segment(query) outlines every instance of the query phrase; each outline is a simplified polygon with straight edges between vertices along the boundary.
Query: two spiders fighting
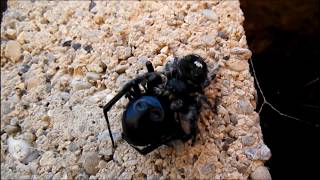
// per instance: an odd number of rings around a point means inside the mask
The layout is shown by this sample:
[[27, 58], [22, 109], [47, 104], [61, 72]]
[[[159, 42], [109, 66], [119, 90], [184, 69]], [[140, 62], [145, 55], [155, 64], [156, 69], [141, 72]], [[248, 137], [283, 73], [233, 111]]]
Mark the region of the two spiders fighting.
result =
[[192, 143], [195, 143], [197, 128], [197, 120], [203, 103], [211, 105], [204, 94], [203, 89], [210, 84], [207, 65], [202, 57], [194, 54], [190, 54], [180, 59], [175, 58], [173, 61], [167, 63], [163, 72], [155, 72], [151, 61], [145, 62], [148, 72], [139, 76], [125, 84], [121, 91], [103, 107], [104, 113], [113, 147], [115, 146], [107, 113], [116, 102], [124, 96], [129, 99], [129, 101], [122, 117], [122, 138], [126, 141], [141, 154], [146, 154], [152, 151], [158, 147], [172, 140], [178, 139], [185, 141], [192, 139]]

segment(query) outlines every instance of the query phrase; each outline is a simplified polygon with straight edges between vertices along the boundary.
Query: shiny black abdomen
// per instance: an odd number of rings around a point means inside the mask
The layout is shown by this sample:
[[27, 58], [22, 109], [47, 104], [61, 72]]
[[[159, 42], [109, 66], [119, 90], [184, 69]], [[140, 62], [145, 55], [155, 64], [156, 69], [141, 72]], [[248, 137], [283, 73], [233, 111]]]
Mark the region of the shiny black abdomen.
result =
[[148, 145], [155, 142], [159, 142], [164, 136], [169, 135], [176, 129], [177, 123], [175, 122], [173, 113], [169, 109], [169, 107], [163, 106], [166, 102], [153, 96], [141, 96], [141, 97], [131, 100], [128, 105], [125, 112], [123, 114], [122, 122], [123, 134], [123, 138], [129, 143], [133, 145], [139, 146], [143, 146]]

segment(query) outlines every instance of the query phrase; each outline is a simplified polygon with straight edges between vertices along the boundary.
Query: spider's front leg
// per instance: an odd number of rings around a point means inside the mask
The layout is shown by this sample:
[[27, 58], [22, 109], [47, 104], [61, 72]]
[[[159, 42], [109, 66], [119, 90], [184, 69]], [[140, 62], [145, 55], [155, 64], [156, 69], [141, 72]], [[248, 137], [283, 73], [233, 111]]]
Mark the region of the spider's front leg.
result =
[[193, 145], [196, 139], [197, 124], [197, 120], [199, 115], [199, 109], [196, 104], [191, 104], [193, 105], [189, 105], [188, 107], [185, 111], [179, 112], [178, 111], [178, 116], [183, 133], [182, 137], [182, 140], [189, 140], [191, 137], [192, 139], [192, 143]]

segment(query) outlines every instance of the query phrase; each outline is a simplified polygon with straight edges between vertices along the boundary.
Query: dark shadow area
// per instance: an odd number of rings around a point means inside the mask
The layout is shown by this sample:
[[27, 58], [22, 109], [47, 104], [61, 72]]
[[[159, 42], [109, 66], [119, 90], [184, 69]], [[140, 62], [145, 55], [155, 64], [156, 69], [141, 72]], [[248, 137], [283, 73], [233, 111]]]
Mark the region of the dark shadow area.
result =
[[7, 0], [0, 0], [0, 13], [1, 11], [0, 20], [0, 25], [2, 22], [3, 12], [5, 12], [7, 8]]
[[[318, 172], [320, 147], [319, 146], [320, 138], [320, 68], [319, 61], [320, 57], [319, 40], [319, 0], [313, 0], [301, 1], [297, 0], [271, 1], [260, 1], [240, 0], [242, 9], [246, 19], [244, 25], [249, 47], [253, 53], [252, 58], [255, 70], [263, 92], [267, 100], [283, 113], [301, 119], [301, 121], [296, 120], [282, 116], [266, 105], [260, 115], [261, 121], [261, 125], [265, 142], [270, 148], [272, 152], [272, 158], [266, 164], [270, 169], [273, 179], [309, 179], [319, 179], [320, 175]], [[258, 108], [263, 101], [260, 93]]]

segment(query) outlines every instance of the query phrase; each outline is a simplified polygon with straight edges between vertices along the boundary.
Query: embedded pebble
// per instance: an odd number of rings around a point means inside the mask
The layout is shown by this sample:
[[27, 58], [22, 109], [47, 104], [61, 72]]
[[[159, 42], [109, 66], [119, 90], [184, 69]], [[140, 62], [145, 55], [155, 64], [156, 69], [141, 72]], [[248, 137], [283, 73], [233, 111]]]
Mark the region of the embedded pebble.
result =
[[72, 43], [72, 48], [76, 50], [79, 50], [77, 49], [81, 48], [81, 44], [79, 43], [74, 43], [73, 45]]
[[16, 31], [13, 29], [8, 29], [6, 32], [6, 36], [10, 39], [16, 39]]
[[226, 62], [226, 64], [231, 70], [239, 72], [249, 69], [249, 66], [247, 61], [241, 60], [230, 60]]
[[256, 148], [246, 148], [244, 151], [245, 154], [249, 159], [254, 160], [252, 159], [257, 159], [257, 155], [258, 149]]
[[20, 130], [20, 127], [16, 125], [7, 125], [4, 129], [5, 132], [9, 135], [16, 133]]
[[269, 171], [265, 166], [260, 166], [254, 170], [250, 175], [250, 178], [253, 180], [270, 180], [272, 179]]
[[69, 41], [65, 41], [62, 45], [64, 47], [70, 47], [72, 42], [72, 40], [67, 40]]
[[208, 176], [208, 175], [213, 173], [213, 168], [211, 164], [205, 163], [207, 164], [201, 165], [203, 166], [199, 168], [199, 171], [202, 177], [204, 177]]
[[245, 135], [247, 136], [243, 136], [241, 140], [242, 140], [243, 145], [248, 146], [253, 145], [255, 141], [254, 137], [253, 137], [250, 135]]
[[16, 42], [19, 42], [22, 46], [25, 42], [25, 33], [23, 30], [18, 36], [16, 40], [18, 41]]
[[91, 11], [96, 5], [96, 3], [92, 0], [91, 0], [89, 6], [89, 11]]
[[19, 66], [18, 71], [20, 74], [24, 74], [24, 73], [28, 72], [28, 71], [30, 68], [30, 66], [26, 64], [22, 64], [24, 65]]
[[29, 155], [24, 158], [21, 162], [25, 164], [28, 164], [33, 161], [39, 158], [37, 157], [40, 157], [40, 152], [37, 150], [33, 150]]
[[233, 47], [230, 51], [230, 54], [236, 55], [240, 57], [241, 59], [239, 60], [247, 60], [251, 58], [252, 54], [252, 52], [248, 49], [236, 47], [234, 49]]
[[160, 51], [161, 54], [168, 54], [169, 50], [168, 46], [164, 46], [166, 47], [163, 47]]
[[204, 9], [202, 12], [204, 16], [208, 18], [209, 20], [214, 21], [214, 22], [218, 20], [218, 18], [217, 14], [212, 11], [213, 10], [208, 9]]
[[20, 44], [16, 41], [10, 40], [9, 42], [8, 40], [5, 50], [5, 56], [11, 60], [15, 63], [20, 59], [21, 53], [21, 48]]
[[14, 108], [10, 107], [10, 103], [6, 101], [1, 101], [1, 116], [3, 114], [4, 115], [10, 113], [13, 109]]
[[259, 152], [259, 159], [264, 160], [269, 160], [271, 157], [271, 152], [269, 148], [264, 144], [260, 147]]
[[93, 49], [91, 45], [86, 45], [85, 44], [84, 49], [87, 53], [91, 53], [91, 52]]
[[129, 67], [129, 65], [127, 64], [125, 65], [118, 65], [116, 66], [114, 71], [118, 73], [119, 74], [121, 74], [125, 72]]
[[71, 142], [69, 145], [69, 151], [73, 152], [77, 151], [79, 147], [78, 146], [75, 142]]
[[100, 159], [97, 153], [93, 152], [88, 152], [90, 153], [85, 154], [83, 165], [84, 169], [85, 169], [86, 173], [93, 175], [95, 175], [99, 170], [97, 166], [98, 166]]
[[72, 89], [75, 91], [77, 91], [87, 89], [91, 87], [92, 85], [90, 83], [80, 80], [75, 80], [70, 84], [72, 85]]
[[217, 36], [222, 38], [223, 39], [228, 39], [228, 36], [225, 32], [219, 31], [217, 35]]
[[26, 141], [19, 139], [14, 139], [14, 138], [10, 136], [7, 141], [8, 145], [9, 153], [12, 154], [13, 157], [18, 160], [22, 160], [28, 156], [30, 152], [30, 146]]
[[100, 75], [96, 73], [92, 72], [87, 72], [86, 75], [87, 80], [91, 81], [89, 80], [91, 80], [95, 81], [100, 79]]
[[202, 36], [202, 39], [205, 45], [212, 46], [214, 45], [215, 41], [215, 36], [211, 34], [206, 35]]
[[43, 153], [39, 162], [40, 166], [51, 166], [55, 164], [56, 162], [56, 160], [55, 155], [53, 151], [46, 151], [44, 154]]
[[251, 114], [254, 110], [254, 108], [251, 103], [248, 99], [240, 99], [238, 102], [238, 113], [245, 114]]
[[130, 57], [131, 55], [131, 49], [130, 47], [118, 46], [115, 51], [114, 53], [115, 57], [116, 57], [121, 60], [124, 60]]

